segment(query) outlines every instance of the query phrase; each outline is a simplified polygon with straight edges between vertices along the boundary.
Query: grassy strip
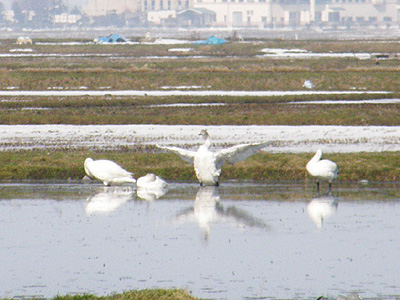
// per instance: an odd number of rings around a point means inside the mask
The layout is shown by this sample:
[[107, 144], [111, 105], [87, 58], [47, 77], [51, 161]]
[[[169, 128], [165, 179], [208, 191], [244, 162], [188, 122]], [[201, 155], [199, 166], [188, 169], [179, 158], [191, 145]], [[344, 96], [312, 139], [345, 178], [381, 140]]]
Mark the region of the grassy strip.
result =
[[177, 289], [172, 289], [168, 290], [164, 289], [146, 289], [144, 290], [137, 290], [129, 291], [122, 293], [118, 294], [114, 294], [107, 296], [97, 296], [90, 294], [57, 296], [51, 299], [53, 300], [194, 300], [199, 299], [192, 296], [187, 292], [183, 290]]
[[[170, 181], [196, 181], [193, 167], [185, 163], [176, 155], [163, 153], [118, 153], [114, 152], [96, 153], [88, 151], [56, 151], [52, 152], [34, 151], [23, 151], [19, 152], [2, 152], [0, 159], [0, 180], [64, 180], [71, 179], [78, 180], [84, 177], [83, 161], [87, 156], [96, 159], [112, 159], [126, 169], [135, 173], [135, 177], [139, 177], [151, 172], [156, 174]], [[221, 181], [233, 179], [240, 180], [273, 181], [280, 180], [305, 180], [308, 176], [304, 167], [313, 154], [273, 153], [263, 152], [252, 157], [245, 161], [235, 165], [227, 165], [223, 167]], [[383, 152], [381, 153], [361, 153], [329, 154], [323, 156], [336, 162], [340, 168], [340, 181], [357, 181], [362, 180], [391, 182], [400, 180], [400, 155], [396, 152]]]
[[[365, 52], [372, 53], [376, 52], [381, 53], [395, 53], [399, 52], [400, 47], [397, 40], [392, 41], [388, 40], [384, 43], [377, 41], [370, 40], [366, 41], [349, 40], [345, 41], [335, 40], [260, 40], [252, 42], [242, 43], [229, 43], [222, 45], [215, 46], [209, 45], [195, 45], [189, 44], [179, 45], [179, 48], [187, 47], [192, 48], [197, 52], [210, 55], [241, 55], [245, 56], [258, 54], [261, 49], [268, 48], [304, 49], [309, 51], [318, 52], [337, 52], [354, 53]], [[92, 40], [62, 39], [35, 39], [33, 45], [19, 46], [15, 45], [15, 39], [4, 39], [0, 45], [0, 51], [7, 52], [11, 49], [20, 48], [29, 48], [41, 53], [118, 53], [122, 55], [135, 55], [139, 56], [156, 55], [172, 55], [168, 50], [175, 47], [174, 45], [159, 45], [142, 44], [128, 45], [118, 44], [114, 45], [100, 44], [99, 45], [91, 44]], [[44, 45], [39, 43], [49, 43], [72, 42], [90, 43], [69, 45], [61, 44]], [[133, 37], [131, 41], [140, 41], [140, 38]], [[174, 53], [174, 55], [188, 55], [184, 53]], [[188, 33], [188, 41], [192, 33]]]
[[[271, 103], [270, 101], [278, 101], [278, 99], [264, 99], [266, 103], [238, 103], [239, 99], [234, 99], [227, 97], [206, 97], [197, 101], [217, 103], [218, 99], [227, 105], [221, 106], [157, 107], [146, 105], [140, 105], [146, 100], [130, 99], [120, 100], [92, 99], [52, 101], [6, 102], [0, 103], [1, 110], [0, 124], [10, 125], [19, 124], [63, 124], [86, 125], [126, 124], [201, 125], [205, 124], [212, 125], [341, 125], [364, 126], [368, 125], [383, 126], [400, 126], [400, 104], [346, 104], [340, 105]], [[174, 102], [195, 103], [197, 98], [191, 97], [184, 99], [172, 97], [173, 99], [164, 100], [168, 103]], [[247, 96], [243, 101], [262, 101], [262, 99], [253, 99]], [[155, 100], [150, 98], [149, 103], [158, 103], [164, 99]]]
[[81, 62], [72, 70], [63, 67], [66, 63], [40, 69], [31, 69], [29, 63], [25, 69], [13, 70], [14, 66], [2, 67], [0, 74], [0, 88], [17, 87], [21, 90], [44, 90], [61, 87], [67, 89], [76, 89], [82, 86], [92, 89], [99, 89], [103, 87], [110, 87], [117, 90], [156, 90], [166, 86], [201, 86], [205, 89], [224, 90], [301, 90], [305, 79], [310, 79], [315, 85], [318, 90], [351, 90], [355, 89], [368, 90], [400, 91], [398, 83], [399, 61], [392, 61], [383, 63], [378, 67], [371, 61], [366, 65], [352, 69], [349, 65], [355, 64], [356, 58], [345, 67], [336, 59], [320, 59], [319, 63], [311, 66], [309, 61], [300, 60], [279, 62], [276, 66], [270, 66], [272, 60], [268, 59], [263, 60], [259, 59], [255, 61], [250, 65], [243, 61], [237, 62], [235, 66], [231, 66], [229, 58], [222, 58], [220, 63], [206, 61], [200, 62], [191, 59], [185, 60], [177, 65], [173, 63], [165, 62], [132, 64], [128, 62], [123, 69], [114, 69], [112, 65], [108, 65], [106, 59], [102, 58], [88, 60], [88, 64], [97, 62], [97, 67], [93, 69], [86, 69]]

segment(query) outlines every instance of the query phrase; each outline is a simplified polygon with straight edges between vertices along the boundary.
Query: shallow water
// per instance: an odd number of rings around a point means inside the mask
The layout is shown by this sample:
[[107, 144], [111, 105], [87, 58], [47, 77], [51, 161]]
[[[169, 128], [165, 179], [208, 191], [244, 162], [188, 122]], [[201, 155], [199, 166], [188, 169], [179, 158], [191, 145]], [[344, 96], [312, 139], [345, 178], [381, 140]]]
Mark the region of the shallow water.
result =
[[364, 298], [378, 297], [391, 299], [400, 294], [399, 270], [400, 266], [400, 195], [397, 184], [335, 184], [332, 195], [315, 196], [314, 185], [303, 183], [247, 183], [227, 182], [216, 188], [211, 187], [199, 188], [197, 184], [173, 183], [165, 194], [146, 194], [128, 187], [106, 188], [97, 184], [21, 183], [0, 185], [0, 266], [1, 274], [0, 297], [31, 296], [49, 297], [71, 293], [90, 293], [102, 295], [134, 289], [155, 288], [184, 288], [197, 297], [218, 299], [289, 298], [307, 299], [325, 295], [335, 297], [355, 292]]

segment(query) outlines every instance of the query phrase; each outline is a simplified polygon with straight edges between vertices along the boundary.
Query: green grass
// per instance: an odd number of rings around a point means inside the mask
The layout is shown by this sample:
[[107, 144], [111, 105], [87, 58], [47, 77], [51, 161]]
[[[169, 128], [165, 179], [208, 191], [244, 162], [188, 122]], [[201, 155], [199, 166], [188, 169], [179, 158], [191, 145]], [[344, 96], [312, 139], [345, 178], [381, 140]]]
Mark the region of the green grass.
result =
[[[62, 87], [68, 89], [74, 89], [84, 86], [95, 90], [104, 87], [110, 87], [117, 90], [157, 90], [164, 86], [201, 86], [205, 89], [222, 90], [300, 90], [305, 79], [311, 79], [318, 90], [344, 90], [359, 89], [393, 91], [400, 92], [400, 87], [397, 80], [397, 75], [400, 69], [400, 60], [387, 61], [376, 67], [372, 61], [360, 62], [356, 59], [342, 61], [337, 59], [301, 60], [281, 60], [274, 62], [270, 59], [243, 59], [234, 61], [219, 59], [217, 61], [189, 59], [177, 62], [172, 62], [167, 59], [160, 62], [142, 62], [110, 63], [105, 59], [86, 58], [80, 62], [66, 62], [62, 64], [39, 66], [34, 67], [28, 62], [24, 62], [25, 66], [12, 62], [2, 64], [0, 76], [0, 89], [17, 86], [22, 90], [44, 90], [55, 87]], [[97, 66], [89, 67], [95, 62]]]
[[[91, 294], [55, 296], [52, 300], [194, 300], [199, 299], [192, 296], [187, 292], [183, 290], [179, 289], [168, 289], [170, 290], [162, 289], [147, 289], [143, 290], [135, 290], [129, 291], [122, 293], [105, 296], [96, 296]], [[42, 299], [40, 298], [31, 298], [34, 299]], [[6, 300], [5, 298], [1, 300]]]
[[[183, 162], [177, 155], [164, 153], [122, 152], [107, 152], [99, 153], [83, 151], [37, 151], [3, 152], [0, 158], [0, 180], [80, 180], [85, 176], [83, 165], [86, 156], [95, 159], [111, 159], [135, 174], [136, 178], [151, 172], [156, 174], [169, 181], [186, 181], [197, 182], [192, 165]], [[305, 165], [313, 154], [281, 154], [264, 152], [255, 155], [244, 162], [234, 165], [225, 165], [222, 170], [221, 181], [234, 179], [239, 180], [271, 181], [284, 180], [305, 180], [308, 176], [305, 169]], [[355, 153], [323, 155], [337, 163], [340, 170], [340, 181], [358, 181], [362, 180], [391, 182], [400, 180], [400, 155], [396, 152], [385, 152], [381, 153]]]
[[[110, 86], [114, 89], [136, 89], [141, 90], [158, 89], [163, 86], [194, 85], [220, 90], [300, 90], [305, 79], [311, 79], [319, 90], [348, 90], [353, 88], [375, 90], [400, 91], [397, 79], [397, 75], [400, 69], [400, 60], [396, 59], [385, 60], [376, 66], [374, 59], [361, 60], [354, 58], [284, 59], [261, 57], [263, 48], [298, 48], [316, 52], [337, 52], [400, 53], [400, 44], [396, 41], [384, 43], [371, 41], [364, 43], [357, 41], [274, 41], [268, 40], [245, 43], [229, 43], [217, 46], [181, 45], [194, 50], [188, 53], [182, 52], [174, 53], [167, 51], [174, 46], [168, 45], [45, 45], [16, 46], [12, 40], [4, 40], [0, 45], [0, 53], [7, 53], [14, 48], [31, 48], [33, 53], [84, 54], [88, 56], [76, 57], [64, 57], [60, 59], [51, 59], [44, 57], [8, 57], [2, 58], [0, 77], [0, 89], [16, 86], [23, 90], [45, 90], [52, 87], [75, 88], [83, 86], [93, 89]], [[179, 59], [169, 59], [170, 55], [182, 57]], [[99, 54], [112, 55], [112, 56], [93, 56]], [[151, 58], [151, 56], [159, 56], [164, 58]], [[195, 58], [190, 56], [202, 56]]]
[[[0, 102], [0, 124], [72, 124], [76, 125], [103, 124], [128, 124], [201, 125], [205, 124], [212, 125], [350, 125], [357, 126], [373, 125], [400, 126], [400, 104], [338, 104], [334, 105], [308, 104], [290, 104], [286, 101], [314, 100], [316, 96], [311, 97], [267, 97], [263, 98], [241, 97], [139, 97], [128, 98], [109, 97], [97, 98], [92, 97], [52, 98], [14, 98], [12, 102]], [[181, 107], [152, 107], [151, 104], [185, 103], [225, 103], [225, 106]]]

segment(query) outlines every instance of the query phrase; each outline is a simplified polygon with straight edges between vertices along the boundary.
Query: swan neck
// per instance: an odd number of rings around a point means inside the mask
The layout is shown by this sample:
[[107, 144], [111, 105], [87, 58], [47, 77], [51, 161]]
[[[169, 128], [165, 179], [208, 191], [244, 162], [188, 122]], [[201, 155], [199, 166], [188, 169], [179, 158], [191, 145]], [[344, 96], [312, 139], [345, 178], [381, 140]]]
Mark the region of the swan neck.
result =
[[322, 152], [321, 151], [317, 151], [316, 153], [311, 160], [312, 162], [316, 162], [320, 160], [322, 156]]
[[211, 145], [211, 141], [209, 136], [207, 136], [204, 143], [205, 146], [210, 147]]

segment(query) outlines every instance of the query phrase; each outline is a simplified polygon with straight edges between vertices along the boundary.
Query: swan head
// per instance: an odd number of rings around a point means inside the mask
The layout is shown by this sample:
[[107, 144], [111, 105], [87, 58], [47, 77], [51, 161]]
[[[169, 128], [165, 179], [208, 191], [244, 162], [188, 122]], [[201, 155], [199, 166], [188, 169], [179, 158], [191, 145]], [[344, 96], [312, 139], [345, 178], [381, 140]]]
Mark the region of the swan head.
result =
[[149, 173], [144, 176], [144, 177], [148, 182], [152, 182], [156, 181], [156, 175], [152, 173]]
[[202, 129], [199, 134], [201, 136], [205, 139], [206, 139], [210, 136], [209, 135], [206, 129]]

